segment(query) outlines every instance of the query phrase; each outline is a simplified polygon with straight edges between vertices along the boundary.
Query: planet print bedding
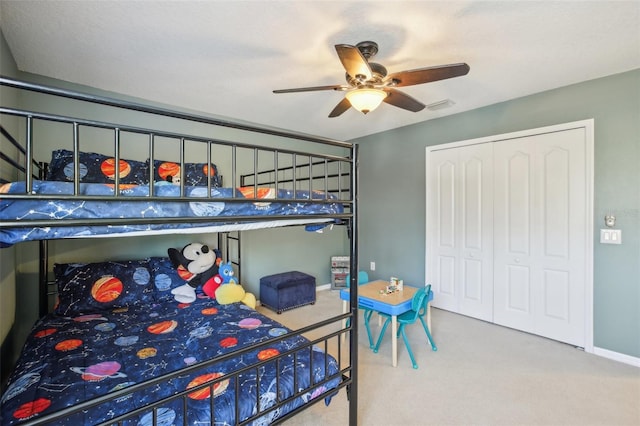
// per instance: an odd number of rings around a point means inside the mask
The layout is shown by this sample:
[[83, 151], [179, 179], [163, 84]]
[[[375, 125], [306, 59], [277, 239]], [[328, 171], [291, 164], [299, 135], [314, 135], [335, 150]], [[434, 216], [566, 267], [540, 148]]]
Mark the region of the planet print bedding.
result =
[[[282, 189], [245, 187], [229, 188], [212, 188], [209, 194], [206, 186], [186, 186], [183, 198], [175, 200], [182, 195], [180, 186], [168, 184], [154, 184], [154, 197], [149, 197], [149, 185], [120, 185], [120, 194], [115, 197], [113, 184], [93, 183], [81, 183], [78, 199], [67, 197], [74, 194], [74, 183], [68, 182], [35, 180], [31, 194], [67, 198], [53, 199], [22, 199], [3, 197], [2, 194], [26, 194], [26, 186], [24, 181], [9, 183], [0, 186], [0, 221], [20, 221], [10, 225], [3, 225], [0, 229], [0, 247], [6, 247], [24, 241], [87, 237], [99, 235], [120, 235], [134, 233], [142, 234], [162, 230], [173, 231], [198, 227], [210, 227], [238, 222], [232, 217], [247, 216], [256, 216], [256, 222], [263, 222], [267, 216], [282, 215], [290, 216], [338, 214], [344, 212], [343, 205], [330, 194], [319, 191], [295, 191]], [[29, 220], [54, 221], [109, 219], [128, 219], [139, 219], [139, 223], [120, 225], [55, 226], [31, 226]], [[191, 221], [187, 218], [213, 218], [229, 217], [229, 222], [219, 221], [213, 222]], [[97, 200], [94, 196], [114, 196], [114, 200]], [[216, 201], [216, 199], [237, 198], [238, 202]], [[316, 230], [318, 226], [311, 224], [308, 230]], [[140, 197], [136, 200], [126, 199], [130, 197]], [[332, 220], [324, 218], [324, 222]], [[182, 220], [170, 221], [177, 218]]]
[[[57, 419], [51, 424], [75, 426], [107, 422], [134, 409], [181, 392], [187, 397], [164, 403], [154, 410], [141, 410], [122, 423], [126, 425], [170, 425], [177, 424], [200, 425], [234, 425], [256, 416], [247, 424], [260, 425], [268, 423], [340, 384], [340, 373], [336, 360], [307, 341], [279, 323], [240, 303], [222, 305], [201, 294], [193, 304], [183, 305], [173, 301], [131, 305], [69, 316], [50, 314], [36, 323], [2, 397], [1, 424], [8, 426], [19, 425], [26, 420], [37, 420], [51, 413], [71, 407], [86, 400], [117, 391], [117, 399], [109, 399], [85, 411]], [[128, 392], [128, 388], [163, 375], [179, 372], [169, 379], [153, 382], [147, 387]], [[289, 397], [294, 398], [272, 412], [269, 408]], [[240, 348], [249, 348], [244, 354], [230, 356]]]

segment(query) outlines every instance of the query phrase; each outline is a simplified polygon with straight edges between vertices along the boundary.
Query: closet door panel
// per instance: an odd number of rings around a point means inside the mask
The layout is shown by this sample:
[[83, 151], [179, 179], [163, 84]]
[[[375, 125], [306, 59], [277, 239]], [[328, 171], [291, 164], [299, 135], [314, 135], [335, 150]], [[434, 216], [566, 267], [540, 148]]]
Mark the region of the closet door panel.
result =
[[[576, 345], [584, 345], [585, 331], [584, 319], [585, 277], [584, 273], [586, 212], [585, 136], [582, 128], [527, 137], [495, 144], [496, 183], [495, 190], [495, 269], [494, 286], [495, 308], [494, 317], [496, 323]], [[500, 273], [509, 270], [509, 274]]]
[[493, 307], [492, 264], [492, 149], [490, 143], [431, 152], [428, 162], [427, 189], [429, 193], [427, 207], [427, 281], [432, 284], [435, 296], [433, 302], [434, 306], [485, 320], [491, 320]]
[[501, 305], [495, 305], [496, 309], [494, 313], [494, 323], [503, 325], [520, 330], [529, 332], [533, 330], [532, 319], [532, 305], [530, 296], [531, 292], [530, 288], [531, 284], [531, 272], [530, 268], [525, 266], [507, 265], [502, 289], [496, 289], [496, 294], [501, 294]]
[[[537, 303], [541, 310], [538, 323], [539, 332], [546, 335], [555, 333], [549, 325], [558, 322], [568, 323], [570, 316], [570, 279], [569, 272], [565, 264], [569, 258], [570, 234], [569, 216], [570, 206], [570, 152], [564, 148], [552, 147], [546, 148], [540, 145], [539, 160], [543, 168], [541, 180], [540, 196], [542, 208], [540, 219], [541, 246], [540, 255], [540, 263], [545, 266], [539, 271], [539, 278], [542, 285], [541, 293], [535, 295]], [[544, 328], [550, 328], [547, 332]]]
[[493, 181], [493, 148], [491, 144], [479, 144], [457, 148], [460, 174], [459, 178], [461, 183], [459, 187], [460, 203], [458, 215], [460, 219], [460, 231], [459, 236], [461, 250], [459, 254], [461, 260], [460, 283], [461, 288], [460, 313], [487, 321], [493, 320]]
[[[532, 201], [531, 172], [531, 157], [530, 153], [519, 150], [507, 154], [508, 156], [500, 166], [504, 167], [504, 178], [499, 184], [507, 186], [501, 190], [506, 194], [505, 212], [506, 224], [505, 235], [508, 245], [506, 249], [509, 255], [529, 256], [530, 252], [530, 238]], [[512, 147], [507, 147], [506, 151], [511, 151]]]
[[539, 188], [537, 197], [541, 206], [538, 219], [540, 236], [538, 257], [536, 262], [539, 266], [537, 277], [544, 287], [533, 295], [536, 308], [535, 333], [549, 338], [584, 347], [586, 335], [585, 316], [586, 280], [585, 267], [587, 242], [585, 232], [587, 220], [586, 204], [587, 180], [585, 171], [586, 155], [586, 137], [584, 127], [548, 134], [536, 140], [536, 151], [539, 168]]
[[494, 170], [495, 176], [494, 223], [494, 323], [526, 331], [533, 331], [533, 323], [530, 282], [532, 282], [531, 259], [533, 200], [533, 165], [534, 159], [529, 144], [518, 141], [506, 141], [494, 143]]
[[437, 199], [438, 219], [438, 245], [443, 248], [447, 248], [453, 251], [457, 250], [456, 224], [455, 222], [457, 205], [456, 192], [457, 181], [456, 181], [457, 165], [448, 160], [438, 166], [438, 195]]
[[512, 312], [527, 315], [527, 316], [531, 314], [531, 305], [529, 296], [530, 292], [530, 269], [531, 268], [511, 265], [507, 267], [507, 282], [506, 286], [507, 290], [506, 301], [506, 308]]
[[427, 191], [430, 195], [427, 205], [427, 221], [426, 226], [429, 232], [426, 244], [427, 250], [427, 263], [426, 278], [427, 282], [432, 284], [432, 288], [437, 297], [434, 298], [433, 306], [456, 312], [458, 311], [459, 295], [457, 282], [458, 256], [456, 216], [457, 201], [456, 196], [457, 178], [457, 154], [452, 150], [434, 151], [430, 156], [427, 180]]
[[569, 249], [570, 219], [569, 215], [571, 198], [570, 193], [570, 153], [565, 149], [553, 149], [547, 152], [543, 152], [541, 156], [544, 170], [542, 194], [544, 210], [542, 219], [542, 231], [544, 235], [543, 250], [545, 256], [551, 258], [567, 259], [569, 255]]
[[462, 277], [463, 287], [463, 298], [467, 301], [474, 303], [482, 303], [483, 298], [482, 289], [482, 281], [480, 278], [482, 275], [482, 263], [477, 260], [473, 260], [465, 259], [463, 263], [463, 273]]
[[439, 255], [437, 259], [437, 276], [436, 280], [439, 284], [438, 288], [443, 298], [457, 298], [457, 293], [455, 284], [456, 278], [456, 270], [457, 260], [455, 256], [447, 256]]
[[544, 315], [555, 320], [566, 322], [570, 320], [570, 277], [568, 271], [561, 271], [545, 270], [543, 273], [543, 297]]

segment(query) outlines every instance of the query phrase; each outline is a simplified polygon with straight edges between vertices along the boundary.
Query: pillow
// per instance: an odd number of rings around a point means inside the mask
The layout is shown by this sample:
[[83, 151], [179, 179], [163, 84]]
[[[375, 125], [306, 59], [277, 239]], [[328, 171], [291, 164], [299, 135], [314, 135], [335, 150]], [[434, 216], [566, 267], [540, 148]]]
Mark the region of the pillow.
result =
[[[106, 155], [95, 153], [79, 152], [79, 157], [80, 181], [86, 183], [113, 183], [115, 175], [115, 158]], [[53, 151], [46, 179], [50, 181], [73, 181], [74, 177], [74, 164], [73, 151], [61, 149]], [[148, 166], [146, 162], [124, 159], [120, 158], [120, 183], [129, 184], [148, 185]]]
[[[211, 183], [212, 187], [220, 187], [221, 183], [216, 164], [198, 163], [185, 163], [185, 168], [183, 176], [185, 186], [207, 186], [207, 173], [211, 174]], [[159, 160], [154, 160], [154, 182], [163, 182], [167, 181], [168, 176], [180, 176], [180, 167], [179, 163]]]
[[156, 303], [161, 303], [175, 301], [174, 296], [171, 292], [171, 290], [183, 285], [187, 282], [178, 275], [177, 269], [173, 265], [171, 261], [168, 257], [152, 257], [148, 260], [152, 278], [152, 285], [154, 289], [153, 297]]
[[78, 263], [54, 264], [54, 272], [58, 290], [58, 304], [55, 309], [56, 314], [70, 316], [117, 308], [150, 304], [154, 302], [153, 296], [154, 290], [148, 259], [143, 260], [111, 261], [84, 264]]
[[[152, 285], [154, 289], [154, 301], [157, 303], [176, 302], [174, 296], [170, 291], [183, 285], [188, 282], [179, 276], [177, 270], [173, 265], [171, 261], [168, 257], [152, 257], [148, 259], [151, 276]], [[216, 257], [220, 259], [221, 255], [218, 249], [214, 249], [216, 253]], [[196, 292], [201, 292], [202, 288], [198, 288]]]

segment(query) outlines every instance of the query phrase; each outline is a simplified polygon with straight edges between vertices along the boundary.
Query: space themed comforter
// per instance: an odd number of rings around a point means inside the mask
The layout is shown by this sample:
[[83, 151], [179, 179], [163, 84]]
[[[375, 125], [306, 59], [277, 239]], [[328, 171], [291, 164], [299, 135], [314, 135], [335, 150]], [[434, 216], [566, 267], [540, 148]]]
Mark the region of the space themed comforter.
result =
[[[294, 191], [269, 188], [239, 187], [235, 192], [233, 188], [211, 188], [211, 197], [207, 198], [207, 187], [195, 186], [185, 187], [185, 197], [193, 198], [185, 201], [158, 201], [163, 197], [180, 197], [180, 187], [168, 184], [154, 184], [154, 197], [147, 200], [126, 200], [127, 196], [138, 197], [149, 197], [148, 185], [120, 184], [120, 197], [107, 201], [90, 200], [86, 198], [80, 200], [16, 199], [3, 198], [2, 193], [25, 194], [25, 181], [0, 185], [0, 220], [24, 220], [26, 227], [11, 227], [3, 226], [0, 230], [0, 247], [7, 246], [23, 241], [82, 237], [100, 235], [116, 235], [126, 233], [150, 234], [160, 230], [186, 230], [198, 227], [225, 225], [225, 222], [170, 222], [157, 219], [175, 218], [230, 217], [236, 216], [315, 215], [343, 213], [342, 203], [299, 202], [299, 200], [324, 200], [328, 196], [322, 191]], [[29, 220], [60, 221], [71, 219], [108, 219], [113, 218], [133, 218], [148, 219], [150, 223], [126, 225], [96, 225], [75, 227], [61, 226], [44, 226], [32, 227], [27, 224]], [[73, 195], [73, 183], [56, 181], [34, 181], [32, 194], [69, 195]], [[80, 196], [114, 196], [114, 184], [82, 183], [80, 187]], [[234, 198], [254, 199], [254, 201], [237, 202], [210, 201], [211, 198]], [[256, 202], [257, 198], [265, 201]]]
[[[287, 335], [291, 331], [243, 304], [220, 305], [212, 299], [201, 297], [192, 304], [162, 303], [147, 306], [135, 305], [73, 316], [50, 315], [39, 321], [34, 327], [15, 370], [2, 397], [1, 425], [17, 425], [28, 419], [36, 420], [42, 416], [104, 394], [229, 353], [239, 348]], [[268, 424], [276, 418], [338, 384], [338, 367], [335, 359], [316, 348], [307, 347], [277, 362], [273, 361], [201, 389], [195, 389], [198, 384], [205, 383], [298, 347], [307, 340], [293, 335], [279, 342], [269, 343], [241, 356], [232, 358], [192, 372], [181, 374], [171, 380], [99, 405], [86, 412], [56, 421], [60, 425], [84, 425], [95, 424], [180, 391], [195, 388], [187, 396], [185, 406], [182, 401], [163, 404], [154, 414], [151, 410], [139, 414], [125, 425], [147, 425], [154, 424], [231, 425], [274, 405], [278, 394], [282, 398], [301, 392], [294, 402], [263, 417], [251, 424]], [[214, 422], [210, 416], [210, 408], [214, 406]], [[109, 297], [109, 291], [96, 297]], [[236, 412], [236, 395], [240, 395]]]

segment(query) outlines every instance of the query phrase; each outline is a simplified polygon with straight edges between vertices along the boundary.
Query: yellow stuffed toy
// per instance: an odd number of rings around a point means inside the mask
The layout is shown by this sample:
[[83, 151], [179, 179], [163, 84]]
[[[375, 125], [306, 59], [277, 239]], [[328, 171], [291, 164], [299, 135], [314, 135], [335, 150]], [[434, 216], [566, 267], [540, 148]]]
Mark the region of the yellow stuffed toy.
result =
[[246, 292], [242, 286], [236, 282], [233, 276], [234, 274], [231, 262], [220, 263], [218, 273], [222, 278], [222, 284], [215, 290], [215, 297], [218, 302], [223, 305], [237, 302], [241, 302], [253, 309], [256, 307], [256, 298], [252, 293]]

